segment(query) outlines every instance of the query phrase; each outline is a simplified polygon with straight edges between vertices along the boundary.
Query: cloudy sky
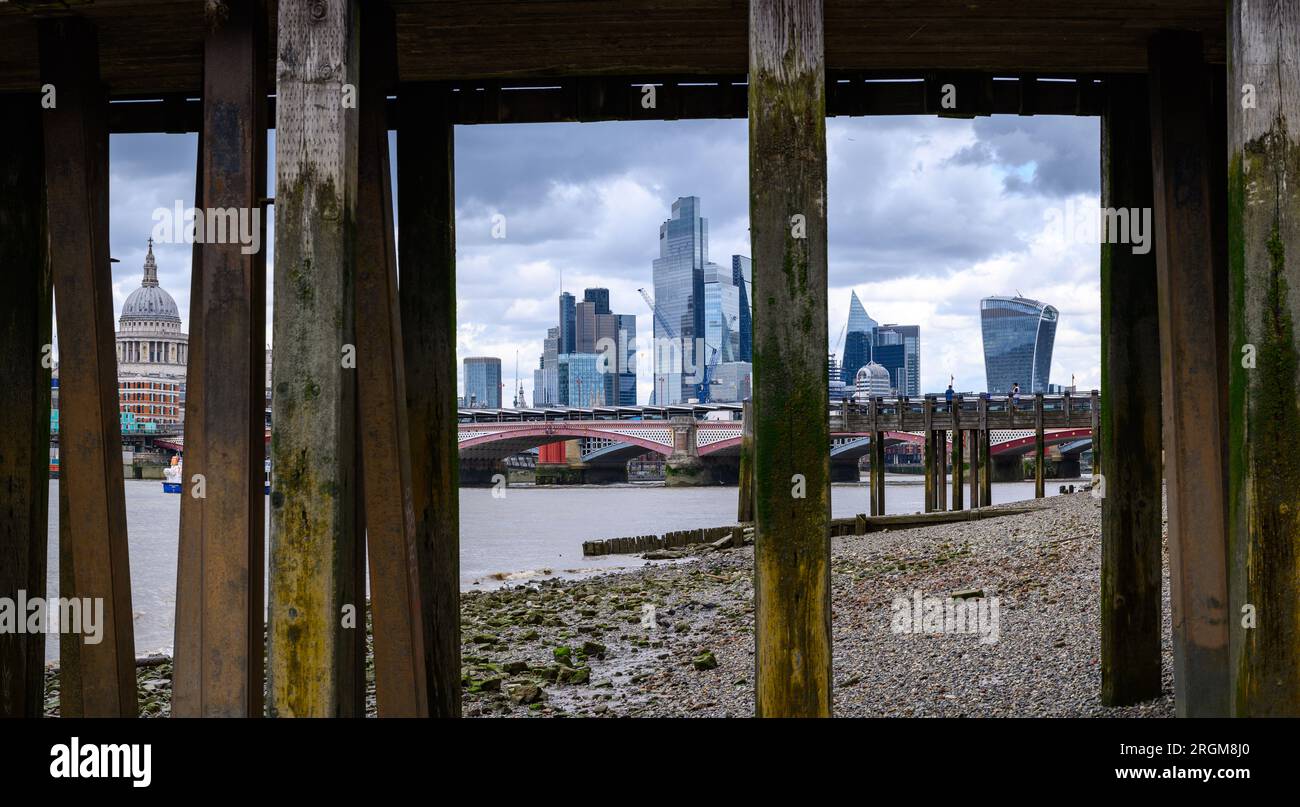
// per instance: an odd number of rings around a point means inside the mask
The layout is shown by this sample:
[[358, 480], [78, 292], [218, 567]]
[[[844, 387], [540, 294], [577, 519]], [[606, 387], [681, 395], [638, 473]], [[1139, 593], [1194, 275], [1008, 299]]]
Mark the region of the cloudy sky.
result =
[[[1050, 212], [1097, 206], [1099, 191], [1099, 124], [1096, 118], [1001, 116], [972, 120], [907, 117], [837, 118], [828, 121], [829, 215], [829, 335], [835, 343], [847, 317], [850, 293], [854, 289], [877, 321], [921, 325], [921, 390], [941, 391], [954, 374], [958, 390], [985, 388], [977, 300], [991, 294], [1023, 294], [1055, 305], [1061, 312], [1050, 380], [1099, 387], [1099, 277], [1097, 244], [1057, 233]], [[532, 378], [547, 327], [555, 326], [560, 285], [580, 298], [585, 287], [608, 286], [614, 311], [637, 313], [639, 335], [651, 334], [651, 316], [636, 289], [652, 289], [651, 262], [657, 255], [658, 229], [677, 196], [699, 195], [710, 227], [710, 259], [725, 265], [732, 254], [750, 255], [747, 227], [747, 133], [745, 120], [461, 126], [456, 131], [459, 353], [500, 356], [507, 388], [513, 378], [516, 356], [527, 399], [532, 401]], [[193, 201], [194, 135], [115, 135], [111, 143], [111, 233], [115, 307], [137, 286], [155, 209]], [[182, 244], [156, 244], [161, 283], [177, 300], [188, 331], [190, 246]], [[506, 238], [492, 238], [492, 216], [505, 216]], [[647, 401], [651, 384], [643, 379], [639, 397]]]

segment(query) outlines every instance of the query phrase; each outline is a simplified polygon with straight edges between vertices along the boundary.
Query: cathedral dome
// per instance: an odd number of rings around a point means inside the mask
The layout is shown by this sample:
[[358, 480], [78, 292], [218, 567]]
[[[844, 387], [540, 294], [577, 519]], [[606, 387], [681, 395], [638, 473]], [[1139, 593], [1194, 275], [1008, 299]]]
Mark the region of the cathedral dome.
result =
[[160, 287], [157, 276], [157, 268], [150, 241], [144, 265], [144, 274], [141, 287], [132, 292], [125, 301], [119, 322], [124, 327], [135, 321], [156, 321], [180, 323], [178, 307], [171, 295]]

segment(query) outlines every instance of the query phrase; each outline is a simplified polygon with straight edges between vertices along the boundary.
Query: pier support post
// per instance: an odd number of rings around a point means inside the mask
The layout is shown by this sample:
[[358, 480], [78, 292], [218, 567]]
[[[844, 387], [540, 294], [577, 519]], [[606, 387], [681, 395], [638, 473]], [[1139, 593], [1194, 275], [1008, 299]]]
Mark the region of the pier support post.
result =
[[[38, 95], [19, 94], [0, 97], [0, 229], [0, 265], [5, 267], [9, 285], [0, 299], [0, 407], [0, 486], [6, 501], [0, 512], [0, 596], [17, 600], [21, 589], [29, 600], [47, 597], [48, 506], [50, 453], [52, 340], [52, 285], [46, 245], [41, 107]], [[41, 717], [44, 705], [45, 633], [20, 633], [8, 631], [0, 634], [0, 717]]]
[[963, 442], [965, 433], [960, 427], [958, 410], [960, 406], [959, 400], [954, 399], [954, 427], [952, 431], [952, 510], [957, 511], [964, 509], [963, 494], [963, 475], [964, 471]]
[[991, 431], [988, 425], [988, 398], [981, 398], [979, 405], [979, 428], [977, 436], [981, 458], [980, 499], [981, 506], [986, 507], [992, 504], [991, 491], [993, 468], [991, 452]]
[[397, 263], [385, 98], [396, 89], [396, 47], [393, 14], [387, 3], [380, 0], [363, 5], [361, 24], [361, 85], [359, 95], [359, 131], [356, 288], [358, 418], [365, 535], [369, 572], [377, 708], [379, 716], [428, 717], [428, 683], [425, 660], [429, 611], [424, 595], [428, 585], [428, 558], [417, 541], [412, 498], [410, 448], [401, 319], [399, 313]]
[[[1121, 243], [1117, 233], [1103, 234], [1101, 249], [1101, 367], [1106, 406], [1093, 437], [1094, 455], [1101, 457], [1102, 499], [1101, 646], [1101, 701], [1108, 706], [1128, 705], [1161, 695], [1162, 528], [1160, 338], [1155, 251], [1138, 254], [1130, 243]], [[1102, 126], [1101, 157], [1102, 209], [1141, 211], [1154, 207], [1147, 91], [1143, 78], [1108, 78]]]
[[937, 510], [942, 511], [948, 510], [947, 486], [948, 482], [948, 453], [947, 438], [948, 432], [944, 430], [938, 430], [935, 435], [936, 477], [936, 486], [935, 505]]
[[1036, 393], [1034, 400], [1035, 438], [1035, 498], [1041, 498], [1045, 497], [1045, 445], [1043, 421], [1043, 408], [1044, 402], [1042, 393]]
[[1155, 250], [1157, 255], [1165, 453], [1174, 648], [1176, 712], [1181, 716], [1215, 716], [1228, 714], [1228, 626], [1226, 566], [1226, 490], [1222, 460], [1225, 444], [1222, 434], [1219, 353], [1229, 348], [1220, 341], [1216, 291], [1221, 286], [1216, 274], [1227, 270], [1215, 261], [1211, 170], [1220, 163], [1211, 153], [1208, 126], [1211, 92], [1198, 35], [1163, 31], [1151, 37], [1149, 81], [1155, 209]]
[[872, 453], [873, 475], [875, 489], [876, 515], [886, 515], [885, 479], [886, 469], [885, 446], [885, 433], [881, 431], [873, 432], [872, 443]]
[[970, 475], [969, 480], [970, 506], [972, 510], [981, 507], [981, 490], [980, 485], [981, 461], [981, 449], [979, 437], [980, 432], [977, 428], [967, 431], [970, 453]]
[[107, 101], [99, 76], [97, 37], [92, 25], [79, 18], [43, 19], [38, 26], [42, 82], [57, 88], [57, 106], [43, 111], [47, 226], [52, 274], [58, 305], [60, 396], [60, 597], [103, 601], [103, 635], [97, 644], [84, 643], [85, 635], [66, 635], [61, 643], [61, 712], [68, 716], [135, 716], [137, 712], [134, 638], [123, 480], [108, 229], [109, 215]]
[[[357, 173], [357, 110], [342, 106], [344, 85], [358, 86], [358, 8], [355, 0], [324, 4], [280, 3], [278, 15], [276, 194], [273, 393], [275, 402], [272, 453], [269, 667], [270, 713], [274, 716], [355, 716], [363, 704], [364, 679], [357, 680], [356, 641], [363, 641], [364, 597], [356, 579], [355, 490], [355, 370], [344, 361], [354, 342], [354, 244]], [[348, 606], [359, 616], [357, 628], [344, 628], [342, 615]]]
[[751, 398], [744, 401], [742, 407], [742, 417], [737, 519], [738, 523], [751, 523], [754, 518], [754, 433], [753, 402]]
[[[1229, 159], [1230, 329], [1230, 445], [1231, 491], [1229, 527], [1232, 713], [1241, 716], [1295, 716], [1300, 713], [1300, 616], [1295, 595], [1300, 583], [1300, 508], [1296, 508], [1296, 492], [1300, 487], [1300, 460], [1294, 453], [1295, 436], [1300, 430], [1296, 401], [1300, 394], [1300, 339], [1295, 328], [1300, 315], [1300, 125], [1300, 79], [1295, 60], [1295, 43], [1300, 35], [1300, 16], [1293, 4], [1248, 2], [1229, 2]], [[1255, 95], [1253, 106], [1243, 107], [1240, 94], [1248, 86]], [[1243, 625], [1246, 605], [1253, 606], [1254, 628]]]
[[196, 208], [248, 210], [248, 221], [257, 228], [259, 249], [248, 255], [237, 238], [196, 244], [190, 321], [193, 347], [187, 369], [187, 400], [177, 595], [173, 715], [181, 716], [261, 717], [264, 698], [264, 615], [265, 305], [265, 211], [261, 200], [266, 196], [265, 7], [261, 1], [230, 2], [228, 16], [209, 15], [204, 50], [203, 124], [196, 191]]
[[935, 510], [936, 491], [936, 468], [935, 433], [932, 426], [934, 399], [928, 395], [923, 398], [923, 433], [924, 437], [923, 448], [924, 512], [928, 513]]
[[428, 558], [429, 643], [425, 655], [430, 683], [429, 714], [433, 717], [460, 717], [461, 711], [459, 540], [457, 416], [454, 140], [448, 91], [432, 86], [404, 83], [397, 91], [402, 102], [397, 138], [400, 308], [406, 379], [412, 494], [418, 545]]
[[831, 708], [830, 515], [828, 397], [826, 381], [827, 308], [826, 151], [823, 17], [821, 0], [749, 0], [749, 47], [750, 219], [754, 276], [754, 408], [756, 423], [756, 536], [755, 559], [756, 638], [756, 711], [758, 716], [830, 716]]

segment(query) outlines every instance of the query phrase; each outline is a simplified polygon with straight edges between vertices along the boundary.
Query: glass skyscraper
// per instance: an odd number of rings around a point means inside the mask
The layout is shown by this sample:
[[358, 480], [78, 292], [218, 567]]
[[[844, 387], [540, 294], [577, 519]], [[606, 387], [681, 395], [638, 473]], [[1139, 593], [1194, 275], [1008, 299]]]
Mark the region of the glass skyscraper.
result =
[[745, 256], [732, 255], [732, 283], [737, 287], [739, 294], [739, 328], [740, 332], [739, 345], [739, 361], [752, 362], [752, 315], [751, 302], [749, 298], [749, 289], [752, 283], [752, 266], [751, 259]]
[[[700, 202], [697, 196], [678, 198], [672, 205], [670, 218], [660, 226], [659, 255], [652, 263], [656, 313], [653, 320], [655, 366], [654, 403], [661, 405], [681, 402], [697, 395], [698, 386], [703, 380], [703, 364], [709, 356], [695, 356], [696, 340], [705, 338], [704, 271], [708, 258], [708, 221], [700, 216]], [[677, 350], [662, 349], [663, 340], [674, 340], [678, 346]]]
[[499, 358], [491, 357], [468, 357], [463, 360], [464, 396], [466, 407], [501, 408], [501, 362]]
[[1007, 394], [1015, 383], [1019, 383], [1021, 391], [1027, 393], [1047, 392], [1052, 353], [1059, 314], [1056, 308], [1038, 301], [1021, 297], [995, 297], [981, 299], [981, 321], [988, 393]]
[[875, 327], [871, 358], [889, 372], [893, 387], [898, 395], [913, 397], [920, 396], [919, 372], [919, 326], [909, 325], [886, 324]]

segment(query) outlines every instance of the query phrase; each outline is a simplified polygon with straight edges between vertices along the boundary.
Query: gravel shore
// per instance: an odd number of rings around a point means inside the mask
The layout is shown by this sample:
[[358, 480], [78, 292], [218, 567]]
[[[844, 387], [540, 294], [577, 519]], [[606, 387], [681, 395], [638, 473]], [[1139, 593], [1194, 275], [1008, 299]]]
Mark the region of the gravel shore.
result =
[[[1167, 582], [1164, 607], [1164, 696], [1129, 708], [1104, 708], [1099, 699], [1100, 501], [1082, 493], [1008, 505], [1032, 508], [1032, 512], [970, 522], [833, 539], [832, 570], [834, 713], [839, 716], [1173, 716], [1171, 639]], [[753, 715], [753, 551], [748, 546], [577, 580], [554, 580], [462, 595], [464, 710], [466, 716], [745, 716]], [[968, 596], [997, 602], [996, 634], [935, 634], [895, 632], [900, 605], [911, 604], [919, 591], [922, 597]], [[142, 715], [165, 716], [170, 712], [170, 659], [139, 668]], [[46, 714], [58, 713], [57, 674], [47, 674]], [[373, 714], [373, 669], [367, 700]]]

